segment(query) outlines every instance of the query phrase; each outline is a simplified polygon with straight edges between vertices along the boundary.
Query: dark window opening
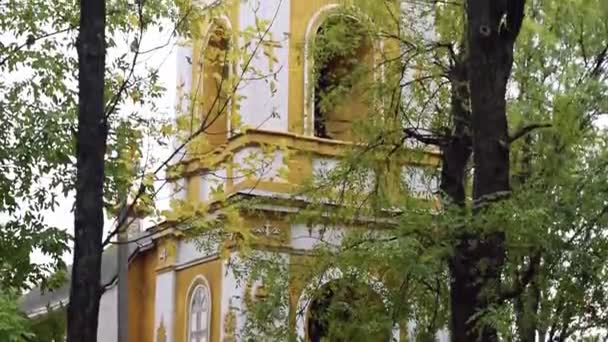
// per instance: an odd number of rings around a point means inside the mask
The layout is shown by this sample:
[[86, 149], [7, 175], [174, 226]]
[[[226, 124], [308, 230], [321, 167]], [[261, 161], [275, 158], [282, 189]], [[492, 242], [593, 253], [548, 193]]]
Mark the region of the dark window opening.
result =
[[202, 122], [208, 140], [211, 146], [215, 146], [220, 145], [226, 142], [228, 137], [228, 114], [230, 110], [230, 97], [229, 80], [231, 67], [228, 60], [228, 56], [230, 45], [230, 41], [225, 29], [220, 25], [216, 25], [212, 30], [205, 48], [203, 58], [203, 73]]
[[353, 121], [362, 116], [366, 110], [361, 92], [362, 81], [369, 70], [372, 49], [368, 35], [360, 24], [348, 16], [333, 16], [321, 25], [317, 31], [314, 49], [314, 68], [313, 72], [314, 84], [314, 97], [313, 101], [314, 119], [314, 135], [323, 138], [343, 140], [352, 140], [351, 126]]
[[313, 342], [338, 342], [389, 341], [391, 334], [391, 323], [381, 299], [369, 286], [358, 284], [355, 280], [348, 283], [342, 280], [331, 282], [323, 286], [311, 302], [309, 309], [307, 323], [308, 341]]

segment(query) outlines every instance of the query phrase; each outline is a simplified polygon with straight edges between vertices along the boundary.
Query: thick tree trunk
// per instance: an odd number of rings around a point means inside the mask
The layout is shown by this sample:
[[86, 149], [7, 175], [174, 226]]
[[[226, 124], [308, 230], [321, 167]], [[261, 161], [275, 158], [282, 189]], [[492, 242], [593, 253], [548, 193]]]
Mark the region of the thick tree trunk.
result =
[[465, 190], [466, 168], [470, 158], [472, 150], [471, 128], [470, 125], [471, 116], [470, 111], [467, 69], [462, 53], [450, 72], [450, 80], [452, 91], [451, 100], [452, 131], [449, 140], [442, 150], [442, 160], [441, 181], [440, 186], [442, 193], [447, 197], [444, 199], [461, 207], [465, 206]]
[[104, 224], [103, 209], [104, 158], [106, 149], [107, 125], [104, 113], [105, 30], [105, 0], [80, 0], [81, 9], [80, 30], [77, 45], [79, 61], [79, 97], [78, 128], [76, 145], [77, 163], [74, 252], [68, 315], [68, 332], [67, 341], [72, 342], [95, 342], [97, 335], [99, 304], [101, 294], [100, 277], [103, 226]]
[[[514, 42], [519, 32], [523, 15], [524, 0], [468, 0], [466, 5], [467, 25], [467, 62], [472, 115], [471, 122], [473, 141], [474, 174], [473, 185], [473, 209], [476, 214], [487, 209], [489, 204], [503, 198], [509, 194], [510, 188], [509, 148], [505, 98], [507, 82], [510, 76], [513, 60], [513, 52]], [[500, 278], [505, 258], [504, 233], [500, 227], [488, 227], [491, 232], [482, 234], [464, 229], [459, 239], [451, 264], [452, 342], [485, 341], [498, 341], [496, 329], [489, 325], [481, 323], [478, 316], [496, 304], [500, 289]]]
[[[462, 51], [449, 74], [452, 88], [451, 101], [452, 131], [449, 141], [444, 147], [442, 153], [442, 163], [441, 188], [446, 204], [453, 204], [465, 210], [465, 189], [466, 171], [472, 151], [470, 100], [466, 59], [466, 52]], [[473, 314], [472, 307], [469, 302], [470, 298], [463, 294], [463, 282], [453, 277], [450, 285], [452, 316], [452, 341], [466, 341], [466, 326], [467, 318]], [[450, 268], [453, 275], [458, 269], [454, 268], [458, 266], [457, 258], [450, 261]]]
[[[449, 141], [442, 151], [442, 167], [441, 190], [447, 198], [447, 203], [451, 202], [465, 210], [465, 189], [466, 171], [472, 151], [470, 100], [466, 59], [466, 53], [462, 52], [451, 71], [450, 76], [452, 93], [451, 97], [452, 133]], [[466, 294], [465, 283], [460, 275], [462, 271], [459, 260], [459, 252], [450, 261], [450, 269], [452, 276], [450, 287], [451, 321], [452, 341], [466, 341], [467, 323], [467, 317], [471, 317], [474, 313], [470, 295]]]

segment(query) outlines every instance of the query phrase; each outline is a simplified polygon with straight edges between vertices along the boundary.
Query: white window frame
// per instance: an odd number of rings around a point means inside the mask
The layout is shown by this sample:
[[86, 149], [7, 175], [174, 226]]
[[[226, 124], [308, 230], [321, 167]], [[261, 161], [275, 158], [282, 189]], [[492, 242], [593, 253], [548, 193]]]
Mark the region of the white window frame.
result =
[[[205, 278], [201, 277], [197, 277], [193, 282], [188, 292], [187, 307], [186, 309], [187, 313], [186, 329], [187, 327], [187, 342], [209, 342], [210, 339], [212, 304], [212, 299], [209, 285]], [[203, 299], [207, 298], [200, 312], [193, 312], [194, 301], [197, 295], [202, 292]], [[194, 321], [194, 315], [198, 313], [202, 314], [206, 312], [206, 317], [199, 318], [205, 321]], [[200, 334], [200, 336], [194, 336], [193, 333]], [[200, 323], [197, 327], [196, 323]]]

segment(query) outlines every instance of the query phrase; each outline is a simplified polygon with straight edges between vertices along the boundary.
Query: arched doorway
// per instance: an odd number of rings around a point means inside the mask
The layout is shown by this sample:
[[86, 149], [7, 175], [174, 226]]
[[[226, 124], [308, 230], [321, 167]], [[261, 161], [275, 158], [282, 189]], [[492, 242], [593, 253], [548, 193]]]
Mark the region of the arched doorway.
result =
[[314, 294], [307, 313], [307, 334], [309, 342], [345, 342], [390, 341], [392, 334], [392, 323], [381, 298], [376, 292], [367, 285], [350, 279], [338, 279], [325, 284]]

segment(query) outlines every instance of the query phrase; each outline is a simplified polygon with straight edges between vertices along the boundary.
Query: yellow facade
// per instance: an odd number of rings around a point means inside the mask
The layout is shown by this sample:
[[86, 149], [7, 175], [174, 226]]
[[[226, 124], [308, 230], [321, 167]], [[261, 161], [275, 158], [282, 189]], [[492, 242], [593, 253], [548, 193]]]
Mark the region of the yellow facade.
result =
[[221, 260], [214, 260], [177, 271], [176, 286], [176, 308], [174, 342], [183, 342], [187, 341], [187, 309], [187, 303], [189, 303], [189, 291], [196, 282], [198, 277], [202, 276], [207, 280], [210, 290], [212, 300], [211, 305], [212, 312], [211, 317], [210, 342], [220, 342], [220, 323], [222, 318], [220, 308], [221, 303], [220, 301], [222, 289], [221, 283], [222, 277], [222, 265]]
[[154, 327], [154, 322], [155, 273], [157, 258], [155, 250], [152, 250], [141, 253], [131, 264], [129, 270], [129, 325], [129, 336], [130, 341], [153, 341]]
[[[288, 26], [289, 38], [288, 65], [288, 96], [287, 131], [277, 131], [253, 128], [232, 137], [211, 138], [211, 148], [208, 154], [189, 158], [183, 162], [188, 201], [199, 203], [202, 184], [200, 175], [229, 161], [239, 152], [251, 147], [268, 146], [279, 146], [291, 153], [287, 166], [288, 170], [287, 179], [279, 180], [250, 179], [241, 181], [234, 180], [234, 173], [229, 166], [226, 170], [225, 194], [230, 195], [244, 190], [253, 188], [271, 193], [292, 193], [303, 181], [313, 175], [313, 158], [318, 157], [340, 158], [352, 146], [352, 142], [317, 138], [311, 135], [310, 109], [306, 97], [308, 85], [305, 80], [310, 78], [310, 64], [305, 53], [306, 39], [344, 1], [316, 0], [293, 0], [284, 2], [290, 5]], [[152, 342], [186, 342], [188, 331], [188, 311], [190, 290], [199, 277], [205, 278], [211, 297], [210, 342], [220, 342], [223, 335], [226, 342], [230, 342], [231, 312], [225, 309], [222, 316], [222, 295], [225, 290], [223, 260], [217, 255], [180, 266], [177, 249], [186, 242], [180, 233], [170, 230], [165, 231], [156, 238], [152, 249], [137, 255], [130, 268], [130, 336], [133, 341]], [[260, 240], [263, 246], [279, 246], [288, 252], [291, 230], [284, 214], [267, 213], [259, 216], [251, 215], [245, 217], [245, 224], [252, 227], [258, 227], [268, 222], [281, 231], [281, 235], [274, 240]], [[297, 269], [307, 263], [305, 255], [292, 255], [290, 279], [292, 284], [289, 295], [290, 305], [297, 307], [299, 299], [308, 279], [299, 279]], [[172, 308], [159, 319], [159, 303], [155, 302], [159, 296], [157, 282], [170, 273], [175, 287], [169, 287], [173, 293], [162, 293], [161, 298], [172, 298]], [[430, 152], [414, 158], [406, 152], [395, 155], [399, 165], [414, 163], [433, 167], [439, 164], [439, 154]], [[233, 32], [241, 29], [239, 20], [243, 5], [243, 1], [234, 1], [234, 5], [222, 20], [228, 20], [223, 25], [230, 26]], [[199, 80], [205, 45], [203, 41], [194, 41], [192, 79]], [[216, 133], [229, 129], [228, 116], [224, 114], [212, 129]], [[200, 23], [199, 30], [204, 32], [210, 29], [209, 23]], [[290, 316], [290, 324], [295, 327], [296, 322], [295, 313]], [[198, 86], [195, 80], [193, 87]]]

